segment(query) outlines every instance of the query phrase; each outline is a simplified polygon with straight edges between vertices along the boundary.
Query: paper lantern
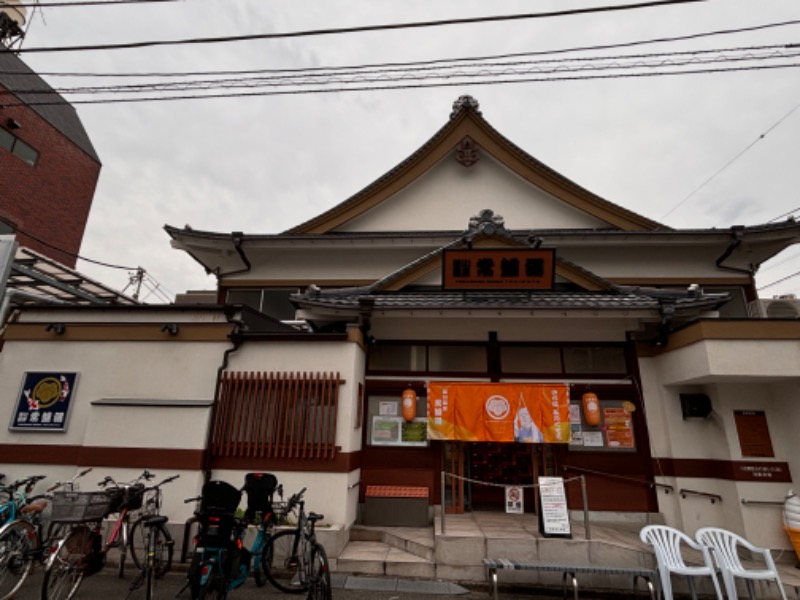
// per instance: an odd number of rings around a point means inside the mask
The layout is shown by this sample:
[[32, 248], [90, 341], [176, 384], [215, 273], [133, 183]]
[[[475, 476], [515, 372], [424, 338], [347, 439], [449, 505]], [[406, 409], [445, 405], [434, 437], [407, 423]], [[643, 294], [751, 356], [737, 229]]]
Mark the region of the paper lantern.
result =
[[408, 388], [402, 392], [402, 416], [405, 421], [411, 421], [416, 417], [417, 407], [417, 394], [413, 389]]
[[585, 392], [582, 397], [583, 412], [586, 423], [590, 426], [598, 426], [600, 423], [600, 413], [599, 400], [596, 394], [589, 392]]

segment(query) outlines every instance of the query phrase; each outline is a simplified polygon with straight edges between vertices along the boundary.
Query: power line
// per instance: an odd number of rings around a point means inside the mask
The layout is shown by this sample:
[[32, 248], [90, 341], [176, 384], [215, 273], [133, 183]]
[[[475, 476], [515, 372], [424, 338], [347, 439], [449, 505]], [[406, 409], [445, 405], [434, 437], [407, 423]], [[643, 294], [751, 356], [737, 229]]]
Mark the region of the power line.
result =
[[800, 108], [800, 104], [799, 103], [774, 123], [763, 133], [732, 158], [685, 197], [659, 219], [661, 221], [686, 202], [701, 189], [753, 147], [757, 143], [789, 117], [794, 111]]
[[798, 276], [800, 274], [800, 270], [794, 273], [778, 280], [764, 286], [757, 288], [757, 291], [760, 291], [776, 285]]
[[782, 214], [768, 221], [767, 222], [767, 223], [771, 223], [776, 221], [784, 217], [791, 215], [796, 212], [800, 211], [800, 207], [799, 207], [787, 212]]
[[41, 3], [37, 2], [31, 3], [18, 3], [14, 4], [15, 7], [34, 8], [32, 9], [43, 8], [54, 8], [71, 7], [111, 5], [124, 4], [136, 4], [184, 1], [182, 0], [86, 0], [82, 1], [70, 1]]
[[[80, 100], [71, 100], [68, 104], [104, 104], [150, 102], [251, 97], [335, 93], [437, 88], [463, 86], [468, 83], [464, 81], [445, 81], [443, 82], [408, 83], [374, 86], [333, 87], [310, 89], [300, 89], [208, 94], [191, 94], [168, 96], [153, 96], [133, 98], [111, 98]], [[668, 76], [702, 74], [711, 74], [800, 67], [800, 62], [775, 65], [758, 65], [673, 71], [648, 72], [582, 75], [550, 77], [539, 77], [469, 81], [468, 85], [477, 86], [522, 83], [566, 82], [661, 76]], [[53, 101], [43, 101], [29, 100], [23, 104], [29, 106], [63, 105], [68, 103], [63, 99]], [[21, 102], [14, 103], [6, 101], [5, 106], [22, 106]], [[51, 95], [59, 96], [54, 91]]]
[[270, 39], [281, 39], [368, 32], [424, 28], [494, 22], [500, 22], [598, 13], [603, 12], [614, 12], [700, 2], [704, 2], [708, 0], [658, 0], [617, 6], [606, 6], [539, 13], [533, 13], [427, 21], [422, 21], [391, 24], [311, 30], [291, 32], [208, 38], [193, 38], [181, 40], [159, 40], [113, 44], [78, 46], [27, 48], [15, 50], [19, 53], [34, 53], [129, 49], [162, 46], [237, 42]]

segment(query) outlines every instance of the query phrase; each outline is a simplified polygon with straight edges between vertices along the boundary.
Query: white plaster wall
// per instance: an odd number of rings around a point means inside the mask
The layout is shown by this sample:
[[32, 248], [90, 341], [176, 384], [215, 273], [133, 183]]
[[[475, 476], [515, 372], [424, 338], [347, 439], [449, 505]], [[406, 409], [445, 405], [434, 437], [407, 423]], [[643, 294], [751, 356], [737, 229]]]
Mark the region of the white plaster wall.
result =
[[[339, 227], [337, 231], [362, 231], [447, 230], [460, 231], [468, 227], [469, 219], [487, 208], [504, 217], [506, 226], [510, 229], [543, 228], [602, 228], [608, 224], [578, 210], [535, 187], [502, 165], [483, 151], [480, 160], [468, 169], [457, 163], [453, 153], [441, 161], [413, 183], [376, 207]], [[420, 221], [419, 215], [425, 215], [424, 221]]]
[[[360, 469], [349, 473], [290, 472], [280, 471], [270, 471], [278, 478], [278, 482], [284, 486], [284, 501], [303, 488], [308, 488], [304, 494], [306, 512], [316, 512], [326, 516], [320, 523], [328, 525], [348, 526], [355, 522]], [[240, 488], [243, 486], [246, 471], [230, 470], [214, 470], [210, 479], [220, 479]], [[246, 506], [246, 499], [243, 495], [242, 507]]]
[[[120, 407], [95, 407], [90, 403], [103, 398], [117, 398], [167, 400], [209, 400], [213, 398], [217, 371], [228, 343], [210, 342], [179, 343], [137, 342], [72, 342], [45, 343], [9, 341], [0, 354], [0, 396], [9, 400], [0, 404], [0, 443], [84, 445], [91, 438], [93, 445], [100, 445], [119, 436], [130, 446], [200, 448], [204, 447], [206, 420], [202, 409], [158, 409], [163, 410], [180, 410], [178, 422], [168, 425], [153, 422], [152, 414], [145, 411], [127, 412], [128, 416], [137, 416], [139, 420], [105, 419], [99, 415], [95, 420], [101, 430], [88, 432], [95, 412], [120, 411]], [[25, 371], [76, 371], [78, 375], [65, 433], [8, 431], [7, 426], [11, 422]], [[124, 411], [113, 415], [125, 415]]]
[[[773, 384], [764, 379], [746, 376], [752, 369], [740, 365], [748, 357], [757, 363], [763, 359], [754, 355], [757, 351], [740, 348], [729, 353], [719, 351], [717, 343], [704, 342], [653, 358], [641, 359], [639, 365], [652, 453], [654, 457], [789, 463], [792, 476], [796, 478], [800, 463], [796, 430], [800, 419], [799, 383], [795, 382]], [[790, 485], [765, 481], [749, 482], [714, 479], [658, 476], [658, 465], [656, 461], [656, 481], [674, 486], [673, 493], [658, 492], [659, 508], [668, 524], [692, 534], [701, 526], [719, 526], [738, 532], [756, 544], [777, 549], [790, 548], [790, 543], [781, 526], [779, 506], [743, 505], [741, 500], [764, 501], [782, 500]], [[742, 456], [734, 418], [734, 410], [765, 410], [776, 457], [761, 459]], [[714, 362], [714, 351], [720, 355], [712, 374], [723, 368], [726, 374], [735, 368], [743, 369], [743, 381], [726, 382], [724, 376], [717, 382], [704, 385], [666, 385], [683, 369], [681, 377], [692, 379], [697, 366]], [[713, 413], [709, 419], [682, 419], [679, 393], [705, 393], [711, 398]], [[710, 498], [690, 493], [681, 494], [680, 489], [720, 495], [723, 501], [711, 502]], [[742, 342], [751, 348], [764, 342]], [[702, 348], [709, 348], [711, 356], [703, 356]]]
[[790, 340], [706, 340], [667, 353], [659, 358], [660, 380], [664, 385], [674, 385], [684, 383], [700, 383], [714, 379], [726, 378], [742, 380], [753, 380], [782, 379], [800, 376], [800, 341]]

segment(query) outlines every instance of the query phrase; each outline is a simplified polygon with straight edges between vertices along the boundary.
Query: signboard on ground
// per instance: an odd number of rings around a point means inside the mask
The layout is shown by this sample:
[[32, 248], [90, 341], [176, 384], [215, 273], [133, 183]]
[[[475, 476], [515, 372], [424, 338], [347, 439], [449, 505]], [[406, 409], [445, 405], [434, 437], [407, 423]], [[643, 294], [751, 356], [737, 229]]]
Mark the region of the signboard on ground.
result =
[[571, 532], [563, 477], [538, 477], [540, 499], [539, 508], [539, 524], [540, 532], [546, 537], [571, 537]]

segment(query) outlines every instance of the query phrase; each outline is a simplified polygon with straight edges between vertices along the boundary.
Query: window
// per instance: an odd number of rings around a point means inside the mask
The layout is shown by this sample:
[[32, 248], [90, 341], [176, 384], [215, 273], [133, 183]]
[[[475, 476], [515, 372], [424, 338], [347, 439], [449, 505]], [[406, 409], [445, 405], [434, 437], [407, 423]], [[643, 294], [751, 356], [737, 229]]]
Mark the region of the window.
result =
[[33, 148], [6, 130], [0, 127], [0, 147], [9, 151], [33, 167], [38, 160], [39, 153]]
[[385, 344], [377, 343], [370, 347], [369, 362], [369, 370], [386, 371], [409, 371], [416, 372], [425, 370], [426, 362], [426, 349], [425, 345], [401, 344]]
[[502, 371], [506, 373], [562, 373], [560, 347], [528, 346], [503, 346], [501, 350]]
[[565, 373], [601, 373], [610, 374], [627, 372], [623, 347], [601, 346], [599, 347], [567, 347], [563, 348]]

